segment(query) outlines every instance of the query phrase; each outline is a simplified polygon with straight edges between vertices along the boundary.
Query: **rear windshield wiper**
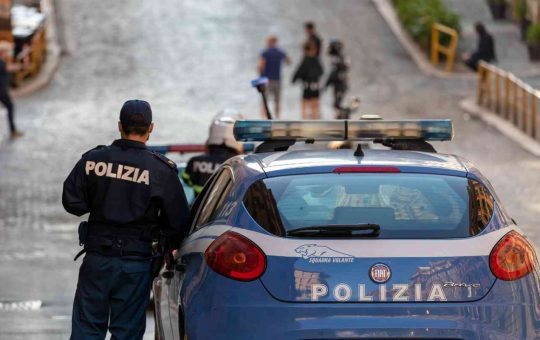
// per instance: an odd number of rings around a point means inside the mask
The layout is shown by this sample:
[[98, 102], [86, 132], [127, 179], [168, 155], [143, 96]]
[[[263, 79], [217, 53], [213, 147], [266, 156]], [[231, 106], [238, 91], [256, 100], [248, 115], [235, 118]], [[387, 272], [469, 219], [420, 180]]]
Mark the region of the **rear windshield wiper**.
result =
[[335, 225], [313, 226], [294, 229], [287, 231], [287, 236], [308, 237], [331, 237], [354, 238], [361, 238], [378, 237], [380, 233], [380, 224], [364, 223], [363, 224], [343, 225]]

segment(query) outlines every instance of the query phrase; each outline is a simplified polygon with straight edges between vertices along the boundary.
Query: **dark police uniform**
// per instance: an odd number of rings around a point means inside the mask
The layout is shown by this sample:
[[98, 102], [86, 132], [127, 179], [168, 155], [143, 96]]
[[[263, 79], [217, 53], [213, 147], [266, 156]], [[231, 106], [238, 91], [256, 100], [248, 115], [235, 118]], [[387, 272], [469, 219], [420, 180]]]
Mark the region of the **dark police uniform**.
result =
[[325, 88], [333, 85], [334, 94], [334, 98], [333, 107], [338, 110], [342, 109], [342, 102], [344, 98], [348, 88], [348, 65], [346, 61], [344, 56], [339, 55], [332, 57], [332, 69], [330, 74], [325, 84]]
[[[332, 69], [325, 84], [325, 88], [332, 86], [334, 91], [334, 101], [333, 105], [336, 110], [340, 111], [343, 109], [342, 102], [347, 91], [348, 87], [348, 76], [349, 64], [343, 53], [344, 44], [339, 40], [334, 40], [330, 42], [328, 49], [328, 55], [330, 56], [332, 63]], [[337, 116], [339, 118], [345, 118]]]
[[188, 204], [174, 163], [163, 156], [148, 151], [144, 143], [120, 138], [108, 146], [98, 147], [84, 154], [64, 183], [62, 202], [67, 212], [79, 216], [90, 212], [86, 231], [83, 222], [80, 229], [80, 240], [86, 253], [80, 269], [73, 310], [71, 339], [104, 339], [108, 328], [114, 339], [142, 339], [145, 329], [145, 311], [149, 301], [151, 283], [152, 241], [160, 233], [166, 236], [169, 242], [175, 247], [186, 234], [189, 217]]
[[187, 184], [192, 187], [196, 195], [200, 193], [208, 180], [217, 169], [228, 159], [237, 155], [237, 152], [225, 146], [209, 145], [208, 148], [208, 153], [193, 157], [189, 160], [185, 170], [182, 175], [182, 177]]

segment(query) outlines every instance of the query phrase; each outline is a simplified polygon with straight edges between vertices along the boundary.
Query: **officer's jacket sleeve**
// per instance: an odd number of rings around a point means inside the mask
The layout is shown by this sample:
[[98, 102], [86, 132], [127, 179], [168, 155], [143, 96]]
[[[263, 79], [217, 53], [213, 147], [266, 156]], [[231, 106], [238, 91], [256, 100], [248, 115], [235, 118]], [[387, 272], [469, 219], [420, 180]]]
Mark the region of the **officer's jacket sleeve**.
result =
[[169, 174], [166, 183], [163, 188], [162, 205], [162, 230], [165, 234], [176, 246], [179, 245], [180, 241], [187, 236], [189, 230], [190, 212], [188, 203], [181, 183], [176, 172], [174, 171], [168, 171]]
[[188, 162], [186, 167], [182, 173], [182, 178], [185, 182], [185, 183], [191, 187], [193, 187], [193, 183], [191, 175], [192, 175], [193, 171], [193, 162], [191, 158]]
[[62, 203], [66, 211], [77, 216], [83, 215], [89, 212], [89, 207], [87, 193], [87, 184], [85, 172], [85, 167], [86, 159], [84, 156], [75, 166], [67, 178], [64, 182], [63, 186]]

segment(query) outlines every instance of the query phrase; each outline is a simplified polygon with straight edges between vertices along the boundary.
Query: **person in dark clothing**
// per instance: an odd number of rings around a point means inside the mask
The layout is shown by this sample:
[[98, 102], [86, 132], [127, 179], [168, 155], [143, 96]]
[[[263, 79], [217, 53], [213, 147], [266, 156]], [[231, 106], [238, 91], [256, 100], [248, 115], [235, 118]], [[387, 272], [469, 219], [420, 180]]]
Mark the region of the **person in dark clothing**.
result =
[[7, 111], [9, 127], [11, 136], [13, 138], [21, 137], [24, 134], [15, 127], [14, 109], [14, 105], [9, 92], [9, 71], [11, 71], [13, 66], [10, 63], [10, 47], [1, 45], [0, 48], [0, 102], [3, 104]]
[[317, 34], [315, 25], [313, 22], [309, 21], [307, 22], [306, 22], [304, 26], [307, 37], [307, 40], [304, 45], [305, 46], [309, 44], [313, 45], [315, 49], [315, 55], [318, 59], [320, 57], [320, 53], [322, 46], [322, 40], [318, 34]]
[[336, 112], [336, 117], [338, 117], [342, 109], [342, 103], [348, 88], [348, 76], [349, 64], [343, 52], [343, 43], [337, 39], [329, 43], [328, 54], [332, 61], [332, 69], [330, 75], [329, 75], [325, 84], [325, 89], [331, 86], [333, 89], [334, 99], [333, 106]]
[[475, 29], [479, 37], [477, 50], [473, 53], [469, 55], [467, 53], [463, 55], [464, 63], [470, 68], [476, 72], [478, 68], [478, 64], [480, 60], [487, 62], [491, 62], [496, 61], [495, 47], [495, 43], [493, 38], [487, 31], [485, 27], [482, 23], [478, 22], [475, 25]]
[[303, 87], [302, 106], [301, 113], [302, 119], [320, 119], [320, 102], [319, 97], [320, 79], [323, 74], [323, 68], [316, 54], [316, 46], [308, 42], [304, 47], [305, 55], [300, 65], [294, 74], [292, 81], [293, 85], [298, 80], [302, 81]]
[[145, 312], [149, 301], [153, 261], [159, 256], [153, 252], [152, 241], [164, 238], [167, 249], [175, 249], [187, 234], [189, 226], [189, 208], [182, 186], [178, 177], [176, 164], [160, 154], [147, 150], [146, 143], [153, 129], [151, 107], [146, 101], [130, 100], [125, 103], [120, 114], [119, 128], [121, 137], [108, 146], [99, 146], [83, 154], [65, 181], [63, 186], [62, 203], [66, 211], [77, 216], [89, 213], [88, 222], [82, 222], [79, 228], [79, 240], [84, 249], [75, 258], [86, 252], [80, 271], [73, 307], [71, 339], [104, 339], [108, 329], [114, 339], [142, 339], [145, 331], [146, 316]]
[[[283, 62], [290, 65], [290, 60], [285, 52], [277, 46], [278, 40], [276, 36], [270, 36], [267, 40], [267, 48], [261, 53], [258, 67], [260, 76], [268, 78], [269, 81], [266, 87], [267, 93], [273, 96], [275, 106], [274, 111], [277, 118], [279, 119], [280, 115], [281, 80], [281, 67]], [[262, 112], [265, 116], [265, 108], [263, 104]]]
[[209, 136], [206, 143], [207, 147], [207, 153], [193, 157], [189, 160], [185, 170], [182, 175], [182, 179], [193, 189], [196, 196], [200, 193], [207, 182], [210, 178], [221, 165], [226, 160], [243, 152], [243, 145], [235, 140], [233, 133], [234, 122], [239, 119], [243, 119], [243, 115], [237, 111], [232, 109], [225, 109], [215, 116], [210, 127]]

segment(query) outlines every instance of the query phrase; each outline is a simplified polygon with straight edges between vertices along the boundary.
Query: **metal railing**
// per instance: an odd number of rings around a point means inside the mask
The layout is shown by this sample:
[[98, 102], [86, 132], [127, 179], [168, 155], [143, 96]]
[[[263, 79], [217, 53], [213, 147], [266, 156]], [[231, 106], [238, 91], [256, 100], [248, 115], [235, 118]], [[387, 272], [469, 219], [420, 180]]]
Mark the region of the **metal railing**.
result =
[[[459, 36], [458, 32], [454, 29], [450, 27], [441, 24], [435, 23], [432, 25], [431, 44], [431, 60], [433, 65], [438, 65], [439, 61], [439, 55], [442, 54], [446, 56], [446, 71], [452, 73], [455, 57]], [[440, 33], [446, 34], [450, 37], [450, 41], [448, 46], [444, 46], [440, 44]]]
[[540, 98], [540, 92], [511, 73], [503, 70], [491, 64], [480, 61], [478, 67], [478, 75], [477, 104], [492, 111], [500, 117], [510, 122], [526, 134], [540, 142], [540, 117], [538, 111], [538, 101]]

